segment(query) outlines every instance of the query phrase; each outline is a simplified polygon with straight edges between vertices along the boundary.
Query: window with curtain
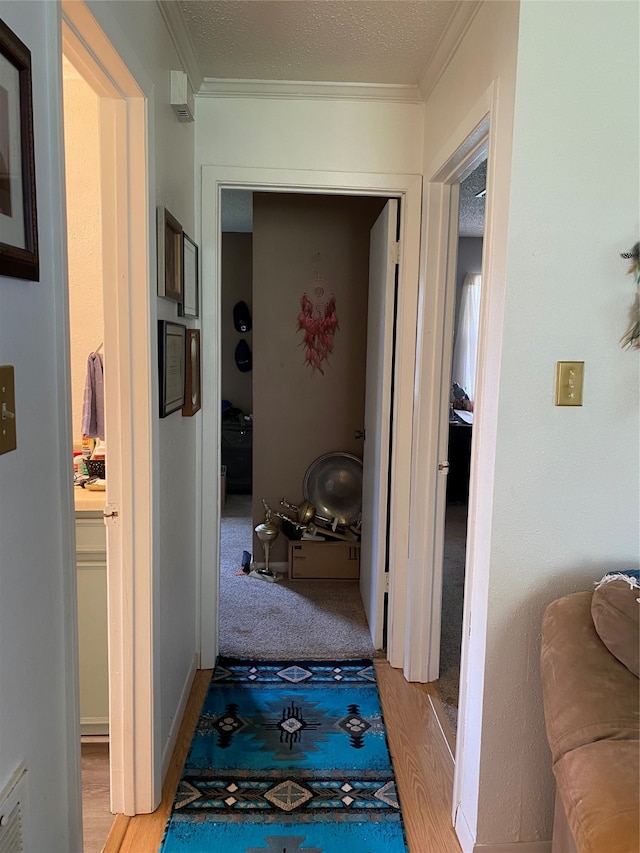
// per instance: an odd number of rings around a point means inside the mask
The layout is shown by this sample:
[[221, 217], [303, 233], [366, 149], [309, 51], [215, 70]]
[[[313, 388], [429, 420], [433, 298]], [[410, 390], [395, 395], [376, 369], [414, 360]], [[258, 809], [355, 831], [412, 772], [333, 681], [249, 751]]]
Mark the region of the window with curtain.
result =
[[452, 366], [452, 382], [457, 383], [466, 393], [472, 404], [475, 400], [475, 393], [480, 304], [481, 282], [481, 274], [466, 274], [461, 291], [458, 327], [454, 345], [454, 350]]

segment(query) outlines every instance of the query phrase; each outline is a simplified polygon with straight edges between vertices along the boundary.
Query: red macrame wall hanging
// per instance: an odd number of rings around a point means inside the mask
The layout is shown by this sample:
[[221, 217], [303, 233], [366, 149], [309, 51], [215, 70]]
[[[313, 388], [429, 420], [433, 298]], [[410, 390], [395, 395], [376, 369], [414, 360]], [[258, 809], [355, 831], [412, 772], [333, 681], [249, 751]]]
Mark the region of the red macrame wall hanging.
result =
[[329, 356], [333, 350], [333, 338], [335, 333], [339, 328], [336, 310], [335, 295], [329, 291], [325, 281], [318, 278], [312, 282], [308, 292], [304, 292], [300, 301], [301, 308], [298, 318], [297, 330], [303, 332], [303, 339], [300, 345], [304, 347], [305, 361], [313, 371], [318, 371], [324, 376], [323, 364], [328, 362]]

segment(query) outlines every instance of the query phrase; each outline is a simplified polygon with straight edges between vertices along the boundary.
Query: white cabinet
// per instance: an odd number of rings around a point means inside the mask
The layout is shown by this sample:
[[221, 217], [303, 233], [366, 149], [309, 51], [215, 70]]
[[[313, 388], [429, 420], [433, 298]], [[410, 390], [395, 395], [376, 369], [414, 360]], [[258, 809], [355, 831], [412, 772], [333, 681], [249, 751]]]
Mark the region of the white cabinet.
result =
[[107, 620], [107, 574], [106, 531], [101, 508], [90, 510], [76, 510], [76, 555], [77, 579], [81, 734], [109, 734], [109, 690]]

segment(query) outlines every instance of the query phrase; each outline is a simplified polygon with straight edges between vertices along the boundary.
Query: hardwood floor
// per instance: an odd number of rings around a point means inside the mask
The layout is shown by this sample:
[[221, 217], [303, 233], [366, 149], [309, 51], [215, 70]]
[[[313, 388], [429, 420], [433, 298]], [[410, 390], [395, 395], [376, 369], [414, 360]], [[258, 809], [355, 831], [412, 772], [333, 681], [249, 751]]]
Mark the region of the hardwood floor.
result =
[[101, 853], [115, 817], [110, 812], [109, 748], [108, 742], [86, 739], [81, 743], [82, 771], [83, 836], [83, 853]]
[[123, 815], [117, 815], [103, 853], [156, 853], [161, 842], [165, 825], [170, 813], [177, 786], [211, 677], [211, 670], [200, 670], [196, 674], [178, 736], [176, 745], [163, 787], [161, 804], [154, 813], [130, 818]]
[[[460, 848], [451, 824], [451, 808], [453, 777], [453, 759], [433, 709], [427, 686], [407, 683], [400, 671], [392, 669], [386, 661], [379, 659], [375, 663], [389, 745], [394, 766], [410, 853], [460, 853]], [[117, 816], [103, 853], [154, 853], [158, 850], [181, 772], [210, 679], [211, 671], [199, 671], [196, 676], [163, 790], [162, 803], [153, 814], [133, 817]]]
[[453, 783], [453, 759], [432, 706], [427, 686], [406, 681], [401, 671], [392, 669], [386, 661], [376, 661], [376, 670], [388, 740], [394, 767], [408, 844], [410, 853], [460, 853], [460, 847], [451, 824], [451, 810]]

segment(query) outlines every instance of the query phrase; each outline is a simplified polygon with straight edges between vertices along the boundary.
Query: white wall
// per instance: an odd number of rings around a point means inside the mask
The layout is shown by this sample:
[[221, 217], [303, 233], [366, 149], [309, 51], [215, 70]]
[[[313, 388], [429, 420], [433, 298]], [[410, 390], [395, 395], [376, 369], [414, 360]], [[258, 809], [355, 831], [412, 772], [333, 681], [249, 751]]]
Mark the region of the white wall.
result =
[[[160, 683], [160, 694], [156, 696], [160, 727], [159, 736], [166, 770], [169, 741], [180, 721], [180, 702], [192, 672], [196, 647], [196, 594], [198, 522], [196, 459], [198, 414], [191, 418], [184, 418], [177, 412], [162, 420], [152, 411], [154, 442], [154, 470], [157, 476], [154, 485], [155, 606], [154, 621], [157, 672]], [[194, 124], [179, 124], [170, 105], [169, 71], [181, 66], [157, 4], [152, 2], [120, 2], [88, 2], [89, 7], [133, 75], [151, 97], [149, 138], [151, 205], [163, 204], [176, 216], [189, 236], [194, 237]], [[178, 322], [176, 304], [154, 296], [154, 280], [150, 285], [152, 293], [152, 341], [156, 340], [155, 317]], [[154, 232], [150, 237], [153, 252], [156, 237]], [[150, 358], [157, 363], [155, 347]]]
[[[485, 273], [485, 364], [479, 396], [476, 486], [477, 517], [471, 537], [473, 592], [469, 603], [473, 614], [467, 687], [465, 773], [460, 785], [461, 812], [476, 843], [490, 844], [545, 841], [551, 837], [553, 784], [543, 722], [539, 678], [539, 631], [544, 605], [561, 594], [589, 587], [607, 569], [638, 563], [639, 525], [638, 358], [618, 346], [634, 291], [618, 253], [629, 249], [638, 236], [638, 127], [630, 118], [630, 104], [638, 104], [638, 6], [634, 3], [523, 2], [517, 3], [488, 3], [483, 6], [455, 58], [428, 102], [425, 162], [429, 165], [484, 87], [499, 76], [500, 93], [496, 127], [497, 155], [488, 164], [496, 172], [488, 210], [494, 226]], [[555, 361], [563, 359], [586, 361], [584, 405], [581, 409], [553, 407]], [[511, 159], [509, 125], [513, 108], [515, 116]], [[513, 63], [517, 44], [517, 76]]]
[[[639, 137], [637, 121], [630, 121], [630, 104], [639, 104], [638, 3], [524, 2], [521, 10], [516, 93], [505, 312], [496, 459], [483, 742], [479, 839], [494, 839], [499, 826], [522, 839], [545, 837], [550, 823], [550, 770], [544, 736], [538, 672], [540, 619], [544, 605], [562, 593], [587, 588], [606, 570], [638, 564], [639, 542], [640, 427], [638, 391], [640, 378], [637, 353], [621, 351], [618, 341], [626, 327], [634, 287], [618, 254], [629, 249], [638, 238]], [[560, 408], [553, 406], [555, 361], [585, 360], [584, 407]], [[520, 814], [518, 825], [504, 826], [512, 808]], [[509, 756], [506, 773], [494, 756]], [[492, 790], [491, 803], [482, 789]]]
[[5, 22], [30, 49], [32, 58], [34, 122], [40, 261], [40, 280], [36, 283], [0, 277], [0, 364], [15, 365], [17, 450], [0, 457], [0, 789], [5, 785], [18, 763], [24, 760], [28, 768], [30, 809], [25, 816], [26, 849], [62, 853], [80, 850], [79, 765], [77, 673], [65, 667], [76, 630], [72, 519], [72, 500], [69, 458], [71, 438], [69, 402], [70, 387], [65, 324], [67, 289], [64, 266], [64, 193], [61, 140], [62, 115], [58, 4], [46, 2], [2, 2], [0, 12]]
[[197, 104], [196, 159], [198, 165], [207, 164], [327, 171], [406, 173], [420, 174], [421, 170], [422, 128], [422, 106], [413, 104], [399, 104], [329, 100], [224, 97], [216, 98], [198, 96]]

